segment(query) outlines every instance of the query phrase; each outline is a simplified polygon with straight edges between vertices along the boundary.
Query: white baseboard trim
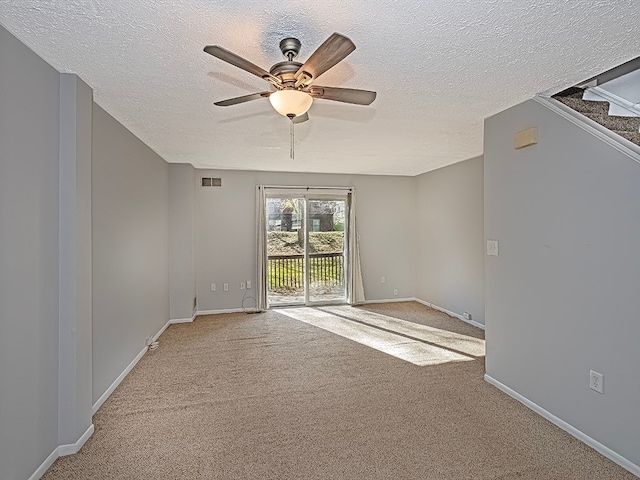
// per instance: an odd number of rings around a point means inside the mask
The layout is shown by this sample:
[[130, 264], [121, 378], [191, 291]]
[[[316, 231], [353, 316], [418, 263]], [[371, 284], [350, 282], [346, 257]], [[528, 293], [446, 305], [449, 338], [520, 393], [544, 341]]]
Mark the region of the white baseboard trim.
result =
[[64, 445], [59, 445], [58, 450], [59, 456], [63, 456], [70, 455], [77, 453], [91, 436], [94, 432], [94, 426], [92, 423], [89, 427], [76, 443], [72, 444]]
[[170, 319], [169, 321], [165, 323], [161, 329], [153, 336], [151, 341], [153, 342], [157, 340], [161, 335], [168, 327], [172, 322]]
[[485, 325], [478, 322], [472, 320], [468, 320], [461, 315], [434, 304], [425, 301], [418, 298], [414, 298], [415, 301], [429, 307], [442, 312], [448, 315], [456, 318], [464, 322], [472, 325], [485, 331]]
[[235, 313], [253, 312], [257, 310], [254, 308], [249, 309], [237, 308], [233, 309], [206, 310], [197, 311], [195, 316], [206, 315], [222, 314]]
[[190, 323], [194, 321], [197, 316], [197, 312], [195, 313], [194, 313], [192, 317], [182, 318], [176, 319], [172, 319], [167, 323], [171, 324]]
[[39, 480], [51, 466], [59, 456], [58, 449], [56, 447], [53, 451], [28, 479], [31, 480]]
[[533, 411], [568, 433], [606, 457], [635, 475], [640, 477], [640, 467], [594, 439], [546, 410], [522, 395], [496, 380], [487, 374], [484, 374], [484, 380], [494, 386], [506, 394], [525, 405]]
[[[124, 379], [127, 375], [135, 366], [148, 350], [146, 345], [107, 389], [95, 403], [92, 408], [92, 415], [94, 415], [102, 405]], [[152, 342], [156, 341], [160, 336], [172, 322], [171, 320], [166, 323], [163, 326], [152, 338]]]
[[76, 443], [72, 444], [58, 446], [53, 451], [28, 479], [30, 480], [39, 480], [59, 457], [74, 454], [78, 452], [94, 432], [94, 426], [92, 423], [89, 428], [85, 432]]
[[126, 376], [133, 368], [147, 351], [149, 349], [145, 346], [136, 356], [118, 377], [114, 381], [101, 396], [92, 407], [92, 415], [95, 414], [102, 405], [113, 392]]
[[357, 305], [376, 304], [392, 303], [407, 302], [416, 300], [412, 297], [410, 298], [400, 298], [384, 299], [370, 300], [366, 300], [360, 303]]

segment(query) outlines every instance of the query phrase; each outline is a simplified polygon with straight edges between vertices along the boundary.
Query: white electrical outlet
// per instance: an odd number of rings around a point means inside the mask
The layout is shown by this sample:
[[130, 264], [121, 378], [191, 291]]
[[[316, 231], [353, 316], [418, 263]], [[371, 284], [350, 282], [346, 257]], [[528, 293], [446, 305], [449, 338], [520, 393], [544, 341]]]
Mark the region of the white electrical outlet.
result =
[[463, 317], [467, 320], [472, 320], [472, 315], [468, 312], [464, 312], [463, 315]]
[[251, 283], [251, 281], [247, 281], [246, 283], [246, 287], [247, 289], [251, 289], [252, 288]]
[[387, 277], [383, 276], [381, 278], [381, 283], [384, 283], [382, 284], [386, 283], [386, 278]]
[[394, 289], [393, 293], [395, 297], [396, 296], [398, 295], [398, 289]]
[[603, 386], [604, 379], [603, 374], [590, 370], [590, 380], [589, 387], [593, 390], [599, 393], [603, 394]]
[[211, 283], [210, 288], [211, 292], [215, 292], [216, 290], [216, 283]]
[[498, 256], [499, 254], [499, 244], [498, 240], [487, 240], [487, 255], [490, 256]]
[[228, 283], [224, 283], [223, 285], [223, 289], [226, 293], [229, 289], [229, 285]]
[[240, 282], [240, 290], [245, 290], [246, 288], [246, 283], [244, 282]]

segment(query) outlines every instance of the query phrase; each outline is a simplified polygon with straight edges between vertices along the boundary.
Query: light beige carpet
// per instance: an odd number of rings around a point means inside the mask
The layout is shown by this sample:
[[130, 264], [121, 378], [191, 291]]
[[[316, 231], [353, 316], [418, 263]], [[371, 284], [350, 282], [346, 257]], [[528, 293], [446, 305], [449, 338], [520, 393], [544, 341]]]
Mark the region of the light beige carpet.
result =
[[[237, 314], [199, 317], [193, 324], [171, 325], [160, 339], [160, 349], [147, 353], [94, 417], [95, 433], [77, 455], [58, 459], [43, 478], [47, 480], [102, 479], [564, 479], [633, 479], [637, 478], [483, 381], [484, 367], [483, 356], [464, 354], [472, 359], [419, 366], [275, 311], [253, 315]], [[363, 323], [377, 316], [366, 316], [370, 312], [423, 325], [442, 340], [442, 348], [464, 353], [455, 339], [482, 339], [480, 330], [416, 303], [374, 305], [352, 311]], [[433, 335], [424, 341], [438, 344]]]
[[420, 366], [432, 365], [460, 361], [470, 361], [479, 356], [484, 356], [484, 340], [400, 319], [390, 316], [347, 306], [326, 306], [324, 307], [305, 307], [280, 309], [279, 312], [292, 318], [326, 330], [359, 343]]

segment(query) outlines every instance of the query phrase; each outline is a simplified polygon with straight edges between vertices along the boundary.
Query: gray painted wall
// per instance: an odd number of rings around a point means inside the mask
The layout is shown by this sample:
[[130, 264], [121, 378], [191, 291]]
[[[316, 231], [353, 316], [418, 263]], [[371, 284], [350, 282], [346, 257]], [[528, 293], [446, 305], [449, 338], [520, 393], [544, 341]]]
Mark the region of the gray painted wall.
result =
[[145, 346], [146, 337], [156, 334], [169, 319], [169, 249], [168, 164], [101, 108], [95, 105], [93, 119], [93, 169], [92, 174], [93, 204], [92, 212], [93, 220], [93, 398], [94, 404]]
[[[90, 88], [74, 79], [75, 95], [66, 95], [72, 101], [60, 125], [60, 75], [0, 26], [0, 322], [0, 384], [0, 462], [3, 478], [28, 478], [60, 443], [71, 442], [86, 429], [90, 405], [85, 404], [85, 389], [90, 388], [91, 403], [96, 401], [143, 348], [145, 338], [156, 333], [169, 318], [189, 318], [198, 279], [200, 310], [238, 308], [241, 302], [240, 281], [255, 280], [255, 184], [288, 185], [356, 186], [358, 201], [358, 220], [365, 291], [369, 300], [393, 298], [393, 288], [399, 289], [399, 298], [415, 297], [415, 261], [419, 190], [430, 181], [404, 177], [199, 171], [185, 165], [170, 166], [97, 105], [90, 113]], [[59, 156], [70, 154], [82, 163], [64, 164], [77, 174], [75, 198], [65, 196], [66, 208], [60, 211]], [[223, 177], [222, 189], [198, 188], [200, 174]], [[209, 292], [210, 282], [230, 282], [231, 292]], [[87, 150], [91, 148], [93, 167], [90, 186], [80, 180], [88, 176]], [[73, 339], [59, 329], [59, 315], [71, 315], [65, 325]], [[77, 402], [75, 408], [59, 411], [60, 398]], [[60, 248], [59, 236], [77, 242], [74, 249]], [[58, 258], [67, 258], [71, 262], [80, 261], [70, 270], [61, 269]], [[93, 332], [87, 322], [87, 308], [93, 308]], [[69, 353], [69, 345], [77, 350], [63, 361], [58, 352]], [[64, 173], [64, 191], [75, 182]], [[92, 233], [86, 230], [91, 202]], [[61, 149], [60, 135], [71, 143]], [[67, 431], [59, 428], [58, 420], [69, 424]], [[60, 382], [59, 366], [69, 381]], [[60, 297], [72, 302], [61, 308]], [[93, 389], [85, 371], [91, 369]], [[67, 364], [77, 367], [74, 373], [66, 368]], [[85, 262], [91, 256], [93, 271]], [[92, 333], [91, 346], [84, 341]], [[60, 218], [68, 222], [60, 229]], [[93, 286], [92, 300], [86, 297]], [[67, 282], [61, 290], [60, 278]]]
[[91, 88], [74, 74], [60, 74], [60, 86], [59, 211], [59, 379], [59, 428], [58, 437], [60, 445], [73, 445], [88, 430], [92, 422], [92, 313], [91, 196], [92, 126], [93, 97]]
[[[532, 100], [519, 105], [488, 119], [485, 125], [485, 238], [499, 240], [500, 256], [485, 258], [487, 347], [486, 368], [489, 375], [634, 463], [640, 466], [640, 383], [638, 375], [640, 327], [638, 286], [640, 282], [640, 165], [621, 153]], [[513, 146], [513, 136], [518, 130], [538, 126], [540, 144], [516, 151]], [[604, 373], [604, 396], [589, 389], [589, 369]]]
[[190, 164], [169, 164], [169, 218], [170, 226], [169, 230], [170, 238], [170, 318], [175, 320], [180, 319], [192, 318], [195, 311], [194, 306], [194, 298], [197, 294], [196, 285], [195, 257], [195, 170]]
[[[305, 186], [356, 186], [357, 216], [360, 239], [363, 280], [367, 300], [394, 298], [393, 289], [398, 288], [398, 298], [414, 296], [414, 268], [416, 196], [415, 179], [411, 177], [390, 177], [230, 171], [196, 170], [195, 183], [199, 185], [201, 176], [222, 177], [222, 187], [196, 187], [196, 234], [198, 305], [199, 311], [241, 308], [243, 292], [239, 289], [239, 282], [250, 280], [256, 284], [255, 188], [257, 184]], [[221, 284], [229, 282], [230, 292], [222, 292]], [[209, 291], [212, 281], [218, 284], [217, 292]], [[247, 301], [245, 307], [255, 307], [255, 302]], [[386, 276], [386, 284], [381, 283], [382, 275]]]
[[9, 480], [29, 478], [60, 445], [75, 443], [91, 424], [91, 405], [143, 348], [146, 336], [155, 334], [169, 319], [168, 165], [99, 107], [93, 108], [91, 89], [74, 75], [61, 75], [0, 26], [0, 330], [0, 476]]
[[474, 321], [484, 324], [484, 274], [483, 207], [483, 157], [478, 157], [424, 174], [417, 177], [418, 204], [417, 210], [416, 297], [439, 306], [458, 314], [470, 312]]
[[0, 26], [0, 386], [0, 452], [1, 478], [10, 480], [27, 479], [58, 445], [58, 158], [59, 136], [59, 74]]

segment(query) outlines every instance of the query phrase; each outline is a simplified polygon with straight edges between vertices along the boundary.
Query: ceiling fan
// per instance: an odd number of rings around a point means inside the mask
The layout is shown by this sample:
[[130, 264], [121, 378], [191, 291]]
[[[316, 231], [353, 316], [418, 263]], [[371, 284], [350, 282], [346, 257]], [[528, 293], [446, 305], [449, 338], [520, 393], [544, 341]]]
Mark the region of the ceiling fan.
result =
[[286, 60], [275, 64], [267, 71], [245, 59], [217, 45], [209, 45], [204, 48], [205, 52], [261, 78], [269, 82], [275, 90], [266, 91], [215, 102], [216, 106], [229, 106], [267, 97], [277, 112], [291, 119], [293, 123], [300, 123], [309, 119], [307, 112], [315, 98], [362, 105], [369, 105], [376, 99], [376, 92], [356, 89], [321, 86], [313, 84], [317, 78], [349, 55], [356, 48], [354, 43], [347, 37], [334, 32], [324, 43], [317, 48], [304, 64], [294, 61], [299, 54], [301, 43], [298, 39], [290, 37], [280, 41], [279, 47]]

